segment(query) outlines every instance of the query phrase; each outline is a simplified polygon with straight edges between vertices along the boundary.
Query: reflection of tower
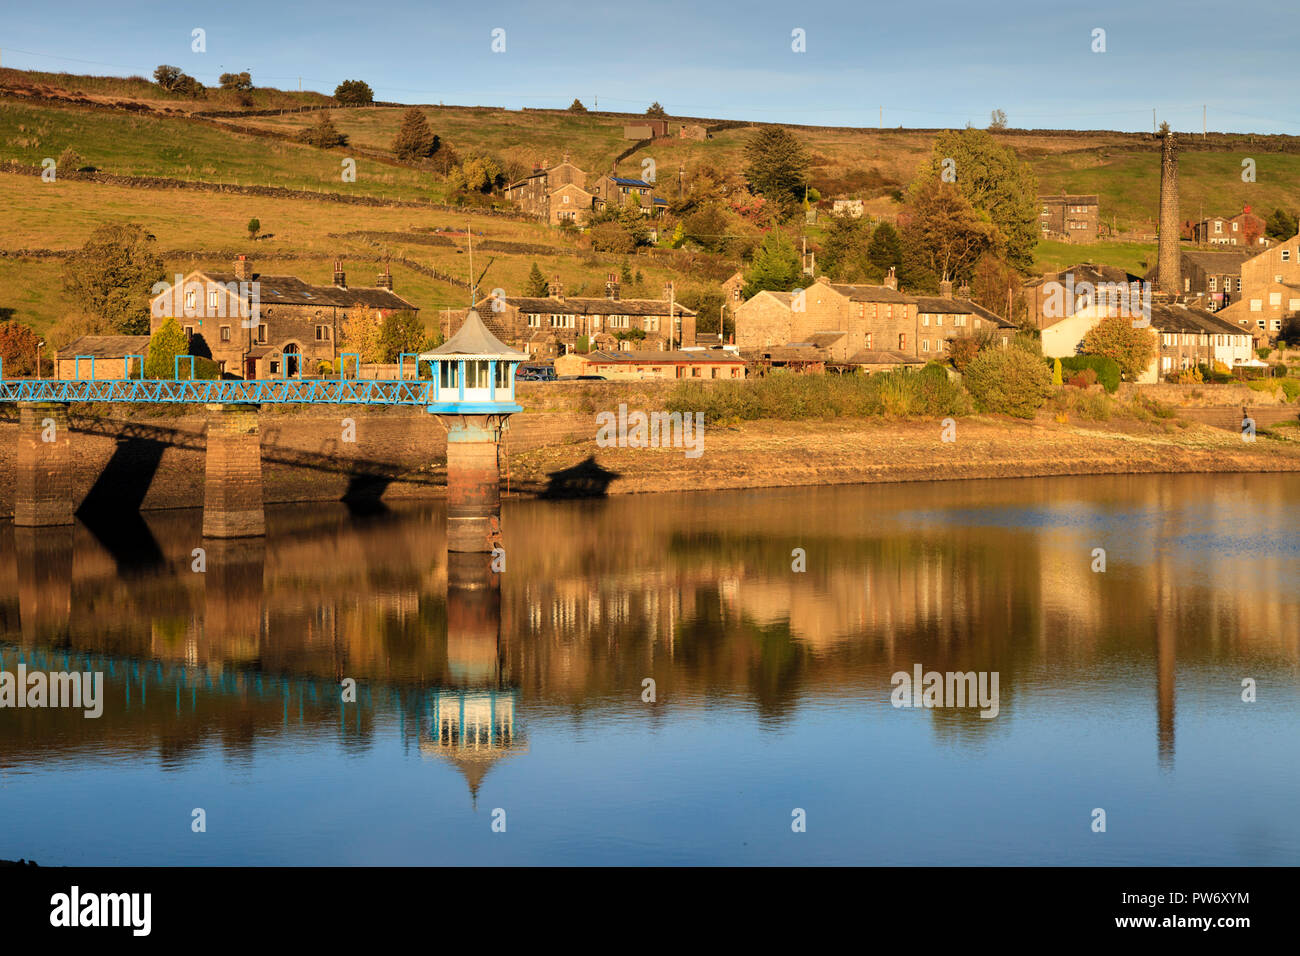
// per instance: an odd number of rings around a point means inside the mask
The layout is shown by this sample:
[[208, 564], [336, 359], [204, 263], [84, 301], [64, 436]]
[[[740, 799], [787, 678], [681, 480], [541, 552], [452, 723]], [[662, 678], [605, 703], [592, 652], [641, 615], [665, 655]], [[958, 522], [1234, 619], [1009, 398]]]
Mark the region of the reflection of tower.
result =
[[74, 528], [70, 525], [39, 528], [13, 527], [18, 582], [19, 614], [24, 644], [60, 643], [67, 637], [70, 625]]
[[483, 777], [499, 760], [526, 751], [526, 743], [517, 736], [515, 722], [517, 691], [507, 686], [500, 648], [500, 576], [491, 570], [491, 554], [450, 552], [448, 556], [447, 615], [448, 626], [447, 657], [450, 685], [432, 693], [429, 732], [421, 737], [421, 752], [450, 761], [465, 776], [475, 803]]
[[1157, 610], [1156, 622], [1157, 662], [1158, 749], [1160, 764], [1168, 768], [1172, 766], [1175, 748], [1175, 693], [1176, 671], [1176, 639], [1173, 625], [1163, 613], [1165, 609], [1162, 601]]

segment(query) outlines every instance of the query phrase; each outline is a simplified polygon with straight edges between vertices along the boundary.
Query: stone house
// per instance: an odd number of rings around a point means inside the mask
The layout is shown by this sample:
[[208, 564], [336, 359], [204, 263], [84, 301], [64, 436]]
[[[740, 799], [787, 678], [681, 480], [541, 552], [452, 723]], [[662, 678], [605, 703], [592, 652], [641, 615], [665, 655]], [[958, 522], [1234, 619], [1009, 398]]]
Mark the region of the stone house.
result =
[[1272, 243], [1265, 233], [1266, 221], [1261, 217], [1251, 212], [1250, 206], [1245, 206], [1242, 212], [1233, 217], [1211, 216], [1193, 224], [1191, 237], [1194, 242], [1201, 245], [1215, 245], [1244, 246], [1250, 248], [1266, 247]]
[[623, 135], [624, 140], [644, 140], [669, 136], [669, 121], [665, 119], [651, 119], [647, 118], [624, 126]]
[[391, 273], [386, 270], [378, 276], [375, 287], [349, 287], [340, 261], [335, 262], [333, 286], [312, 285], [294, 276], [255, 273], [247, 257], [239, 255], [231, 273], [197, 270], [181, 278], [168, 290], [150, 299], [151, 335], [171, 317], [187, 332], [193, 354], [209, 354], [225, 375], [248, 378], [316, 376], [320, 363], [334, 361], [338, 354], [338, 340], [347, 312], [358, 307], [371, 310], [382, 319], [397, 311], [419, 312], [416, 306], [394, 293]]
[[[539, 361], [575, 352], [584, 337], [589, 350], [620, 351], [664, 351], [670, 348], [690, 348], [696, 345], [696, 312], [673, 301], [667, 286], [661, 299], [623, 299], [616, 276], [611, 276], [605, 297], [566, 297], [558, 278], [551, 283], [551, 294], [546, 297], [491, 297], [478, 304], [475, 310], [494, 335]], [[468, 309], [443, 313], [443, 334], [453, 335], [466, 318]]]
[[679, 128], [679, 138], [701, 141], [712, 139], [712, 135], [705, 126], [698, 124], [682, 124]]
[[74, 340], [54, 353], [54, 377], [58, 380], [122, 379], [142, 377], [143, 363], [148, 353], [149, 335], [85, 335]]
[[561, 186], [550, 193], [547, 204], [549, 225], [557, 225], [567, 221], [579, 225], [583, 224], [592, 208], [593, 196], [575, 183], [570, 183]]
[[[1233, 249], [1180, 249], [1180, 269], [1183, 280], [1183, 296], [1200, 299], [1208, 311], [1215, 311], [1227, 307], [1240, 297], [1242, 285], [1241, 267], [1244, 262], [1256, 252], [1249, 248]], [[1156, 269], [1148, 270], [1147, 279], [1154, 281]]]
[[1117, 267], [1087, 263], [1079, 263], [1059, 272], [1050, 272], [1023, 285], [1021, 294], [1028, 320], [1035, 328], [1042, 329], [1091, 304], [1097, 297], [1098, 290], [1127, 286], [1140, 281], [1139, 277]]
[[[803, 364], [822, 362], [828, 366], [875, 368], [916, 364], [944, 357], [949, 339], [986, 333], [1008, 343], [1016, 327], [966, 298], [952, 296], [952, 283], [943, 282], [939, 296], [913, 296], [898, 290], [896, 278], [891, 274], [884, 285], [837, 284], [821, 276], [805, 290], [760, 292], [735, 309], [736, 343], [742, 353], [754, 360], [777, 364], [787, 361]], [[774, 351], [807, 347], [813, 351], [787, 353]]]
[[597, 351], [586, 354], [565, 355], [556, 360], [556, 373], [564, 375], [599, 375], [614, 380], [683, 379], [742, 379], [746, 377], [746, 361], [734, 352], [724, 349], [691, 349], [664, 351]]
[[1231, 320], [1265, 334], [1270, 342], [1275, 340], [1282, 327], [1284, 319], [1300, 312], [1300, 234], [1275, 245], [1244, 261], [1241, 265], [1241, 291]]
[[1043, 238], [1061, 240], [1069, 242], [1091, 242], [1097, 239], [1099, 232], [1099, 197], [1095, 195], [1062, 195], [1038, 196], [1040, 207], [1040, 230]]
[[636, 199], [644, 215], [662, 215], [667, 206], [666, 201], [655, 197], [653, 184], [639, 179], [619, 177], [612, 173], [602, 176], [594, 182], [591, 190], [594, 208], [601, 209], [611, 202], [619, 206], [624, 205], [630, 197]]

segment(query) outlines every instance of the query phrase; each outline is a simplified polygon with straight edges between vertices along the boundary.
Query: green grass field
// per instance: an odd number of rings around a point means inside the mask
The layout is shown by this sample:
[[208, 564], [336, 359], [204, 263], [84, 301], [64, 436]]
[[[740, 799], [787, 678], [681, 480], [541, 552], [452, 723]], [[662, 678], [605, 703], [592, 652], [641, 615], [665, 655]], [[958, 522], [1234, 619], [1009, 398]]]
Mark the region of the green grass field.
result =
[[1036, 273], [1056, 272], [1070, 266], [1082, 263], [1117, 266], [1125, 269], [1135, 275], [1142, 276], [1155, 262], [1157, 244], [1149, 243], [1105, 241], [1087, 244], [1075, 244], [1045, 240], [1039, 242], [1035, 248], [1034, 268]]

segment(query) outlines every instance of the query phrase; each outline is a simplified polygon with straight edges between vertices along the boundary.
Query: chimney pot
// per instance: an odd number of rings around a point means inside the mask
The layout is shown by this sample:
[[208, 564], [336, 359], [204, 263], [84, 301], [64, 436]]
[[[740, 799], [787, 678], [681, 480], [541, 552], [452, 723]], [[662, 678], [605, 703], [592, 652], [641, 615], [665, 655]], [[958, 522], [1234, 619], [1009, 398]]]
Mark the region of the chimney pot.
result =
[[241, 254], [236, 257], [234, 271], [238, 280], [245, 281], [251, 279], [252, 275], [251, 265], [245, 255]]
[[335, 260], [334, 265], [334, 269], [333, 284], [337, 287], [346, 288], [346, 276], [342, 268], [341, 260]]

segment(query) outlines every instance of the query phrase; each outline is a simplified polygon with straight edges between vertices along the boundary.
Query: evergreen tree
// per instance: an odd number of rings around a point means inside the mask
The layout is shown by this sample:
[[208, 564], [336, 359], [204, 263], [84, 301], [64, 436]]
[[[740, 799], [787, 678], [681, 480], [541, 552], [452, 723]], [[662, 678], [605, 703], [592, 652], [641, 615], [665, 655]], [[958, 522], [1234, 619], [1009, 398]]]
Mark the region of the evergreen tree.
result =
[[901, 241], [898, 232], [891, 223], [883, 222], [875, 229], [867, 248], [867, 257], [872, 266], [879, 270], [881, 276], [887, 274], [890, 268], [898, 269], [902, 266], [903, 258]]
[[763, 290], [791, 291], [798, 284], [800, 273], [799, 259], [792, 241], [783, 234], [774, 232], [766, 236], [754, 253], [749, 269], [744, 273], [745, 283], [743, 293], [745, 300]]
[[525, 286], [525, 296], [543, 298], [549, 294], [548, 280], [534, 261]]
[[439, 138], [433, 132], [423, 111], [413, 107], [404, 113], [401, 125], [392, 143], [393, 152], [399, 159], [416, 160], [431, 157], [439, 148]]
[[347, 145], [348, 137], [337, 129], [332, 122], [328, 113], [323, 111], [320, 115], [318, 121], [314, 126], [303, 129], [298, 135], [299, 141], [322, 148], [328, 148]]
[[[188, 354], [189, 346], [186, 334], [174, 318], [168, 318], [163, 324], [150, 338], [145, 367], [145, 377], [151, 379], [172, 379], [177, 371], [175, 356]], [[185, 377], [188, 373], [188, 363], [182, 363], [180, 374]]]
[[795, 212], [803, 200], [809, 164], [807, 151], [797, 137], [783, 126], [760, 127], [748, 140], [745, 147], [747, 163], [745, 175], [753, 190], [779, 206], [785, 216]]
[[1271, 238], [1281, 241], [1294, 237], [1297, 233], [1298, 227], [1297, 217], [1288, 213], [1279, 207], [1266, 221], [1266, 234]]

